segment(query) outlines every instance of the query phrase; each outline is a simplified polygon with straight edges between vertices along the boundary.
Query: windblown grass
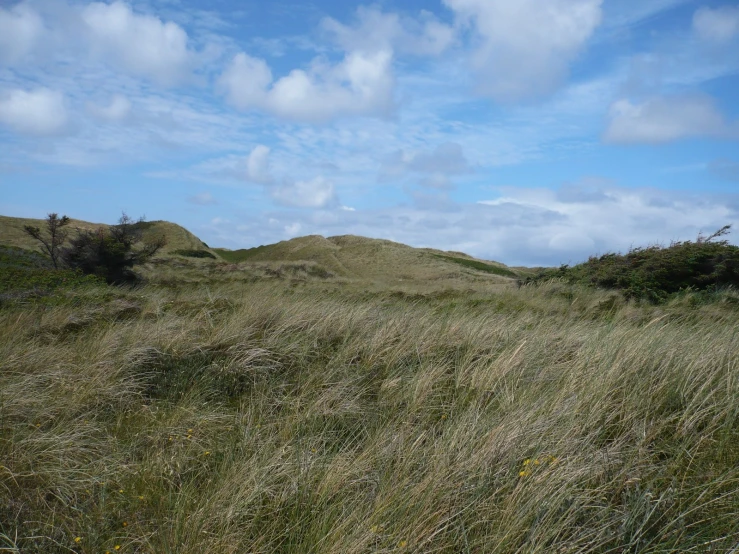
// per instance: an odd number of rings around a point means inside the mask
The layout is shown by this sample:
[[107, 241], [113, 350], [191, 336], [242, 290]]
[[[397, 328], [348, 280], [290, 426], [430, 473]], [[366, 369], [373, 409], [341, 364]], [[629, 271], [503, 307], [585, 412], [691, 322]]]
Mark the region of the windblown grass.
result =
[[200, 278], [170, 283], [168, 275], [132, 291], [101, 287], [78, 292], [71, 303], [54, 306], [8, 306], [0, 312], [0, 552], [148, 552], [152, 553], [323, 552], [542, 552], [728, 552], [739, 545], [739, 341], [736, 299], [728, 293], [712, 304], [693, 304], [687, 296], [659, 308], [624, 302], [619, 296], [555, 283], [533, 287], [427, 292], [370, 290], [349, 282], [337, 287], [309, 276], [297, 287], [295, 280], [254, 278], [260, 271], [243, 266], [220, 278], [216, 266], [204, 266]]

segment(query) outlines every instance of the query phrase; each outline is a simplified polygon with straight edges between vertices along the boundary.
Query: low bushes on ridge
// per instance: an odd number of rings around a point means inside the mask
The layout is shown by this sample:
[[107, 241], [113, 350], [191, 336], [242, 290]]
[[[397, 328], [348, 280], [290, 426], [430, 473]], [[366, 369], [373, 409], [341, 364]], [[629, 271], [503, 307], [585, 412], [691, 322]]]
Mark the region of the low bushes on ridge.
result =
[[634, 248], [625, 254], [608, 253], [598, 257], [590, 257], [588, 261], [571, 267], [566, 264], [557, 269], [545, 270], [525, 281], [536, 283], [558, 277], [571, 284], [580, 284], [619, 290], [628, 298], [641, 298], [659, 304], [678, 292], [689, 290], [710, 292], [729, 287], [739, 287], [739, 247], [729, 244], [727, 240], [715, 240], [728, 234], [731, 226], [727, 225], [707, 238], [700, 236], [694, 241], [674, 242], [667, 247], [657, 246]]

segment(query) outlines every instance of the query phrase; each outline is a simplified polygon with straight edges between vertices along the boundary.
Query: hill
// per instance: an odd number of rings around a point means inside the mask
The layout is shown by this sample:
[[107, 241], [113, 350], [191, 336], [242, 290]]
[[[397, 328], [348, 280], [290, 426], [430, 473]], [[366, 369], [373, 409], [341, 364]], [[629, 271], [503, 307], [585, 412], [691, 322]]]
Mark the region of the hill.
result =
[[387, 240], [368, 238], [350, 235], [337, 236], [325, 238], [317, 234], [254, 248], [237, 250], [214, 249], [222, 258], [235, 263], [244, 262], [312, 261], [340, 276], [353, 278], [415, 280], [432, 280], [458, 277], [481, 278], [500, 282], [519, 277], [520, 272], [499, 263], [476, 259], [460, 252], [448, 252], [425, 248], [417, 248]]
[[[170, 254], [178, 250], [203, 250], [211, 252], [209, 248], [197, 237], [181, 226], [167, 221], [151, 221], [137, 224], [142, 228], [144, 239], [162, 236], [166, 238], [168, 244], [161, 250], [162, 254]], [[35, 251], [40, 251], [38, 243], [23, 231], [24, 225], [29, 225], [44, 228], [44, 220], [40, 219], [22, 218], [0, 216], [0, 245], [13, 246]], [[72, 218], [69, 229], [85, 229], [107, 228], [109, 224], [94, 223]]]

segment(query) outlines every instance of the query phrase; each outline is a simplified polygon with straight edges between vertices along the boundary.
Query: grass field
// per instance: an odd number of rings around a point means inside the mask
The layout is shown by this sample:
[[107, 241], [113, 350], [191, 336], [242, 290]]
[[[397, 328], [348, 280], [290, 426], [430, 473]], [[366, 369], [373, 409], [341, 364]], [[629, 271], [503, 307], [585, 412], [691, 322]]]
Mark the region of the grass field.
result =
[[52, 553], [423, 552], [732, 552], [739, 544], [739, 406], [737, 296], [727, 292], [710, 304], [695, 303], [689, 293], [660, 308], [627, 303], [614, 294], [551, 284], [531, 288], [458, 281], [388, 286], [311, 273], [306, 265], [233, 264], [173, 258], [148, 266], [149, 284], [132, 290], [95, 285], [68, 292], [51, 305], [20, 299], [2, 305], [0, 319], [0, 551]]

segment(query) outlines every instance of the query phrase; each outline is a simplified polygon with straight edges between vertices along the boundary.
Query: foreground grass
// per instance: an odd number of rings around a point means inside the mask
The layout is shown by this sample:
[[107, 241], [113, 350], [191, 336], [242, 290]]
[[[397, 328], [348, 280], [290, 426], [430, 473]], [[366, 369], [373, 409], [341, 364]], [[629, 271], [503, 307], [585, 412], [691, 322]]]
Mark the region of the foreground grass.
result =
[[308, 281], [285, 286], [281, 280], [178, 284], [168, 281], [127, 292], [102, 288], [80, 291], [70, 304], [10, 306], [0, 310], [0, 551], [104, 553], [369, 552], [728, 552], [739, 547], [739, 387], [737, 310], [730, 294], [720, 303], [693, 305], [688, 297], [659, 308], [627, 304], [612, 295], [555, 285], [485, 292], [420, 294], [358, 290]]

